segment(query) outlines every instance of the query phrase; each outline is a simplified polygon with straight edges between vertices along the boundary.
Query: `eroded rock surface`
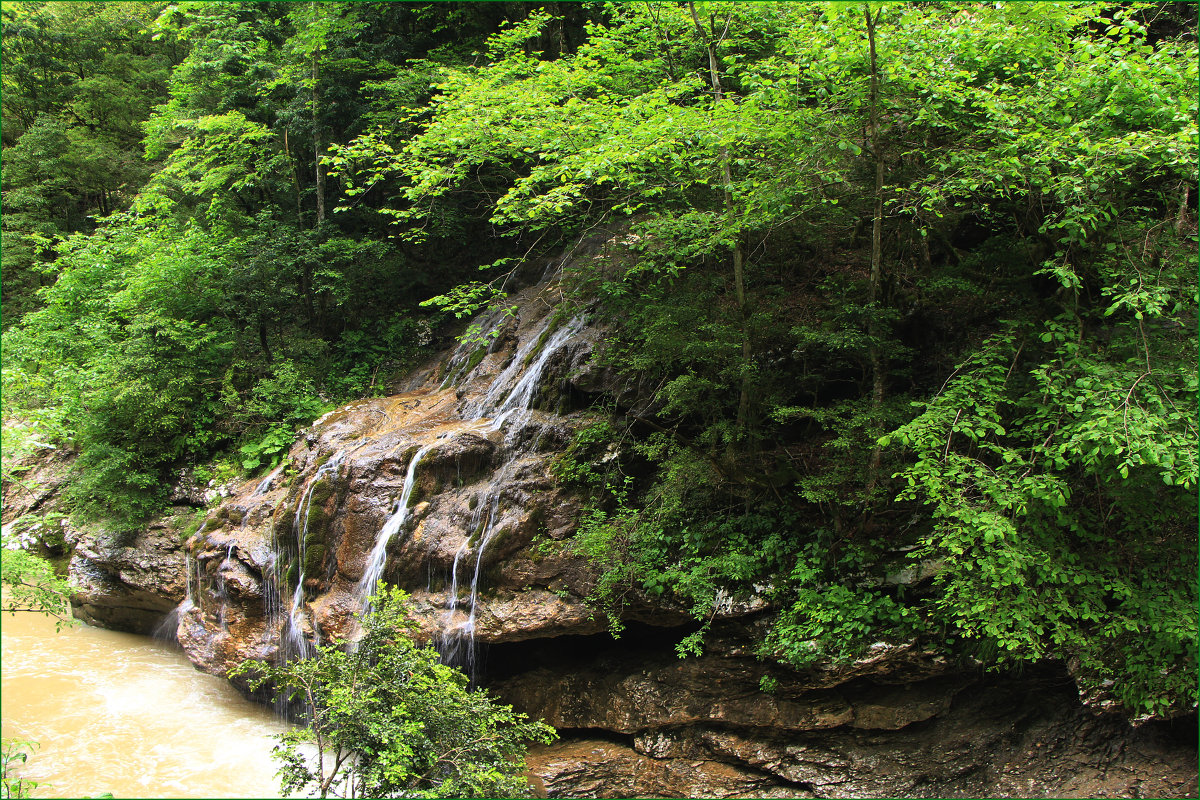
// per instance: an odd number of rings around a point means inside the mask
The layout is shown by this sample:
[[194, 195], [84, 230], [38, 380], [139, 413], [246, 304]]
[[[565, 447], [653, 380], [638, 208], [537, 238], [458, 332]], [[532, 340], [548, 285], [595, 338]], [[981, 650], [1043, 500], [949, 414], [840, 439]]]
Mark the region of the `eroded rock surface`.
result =
[[68, 538], [73, 547], [70, 565], [70, 574], [74, 592], [72, 603], [74, 615], [87, 623], [117, 630], [153, 636], [186, 594], [185, 561], [180, 545], [180, 526], [187, 523], [188, 515], [182, 514], [155, 523], [126, 544], [114, 544], [114, 537], [101, 528], [71, 529]]
[[[370, 598], [370, 577], [376, 574], [411, 592], [427, 640], [461, 639], [469, 645], [599, 631], [601, 627], [584, 601], [592, 576], [575, 559], [529, 547], [535, 540], [552, 541], [569, 537], [579, 515], [580, 499], [557, 487], [550, 473], [551, 462], [588, 418], [584, 412], [566, 413], [576, 369], [587, 361], [595, 340], [578, 321], [556, 313], [556, 291], [542, 285], [514, 298], [518, 314], [495, 320], [494, 335], [462, 346], [451, 356], [421, 370], [423, 382], [397, 395], [352, 404], [324, 417], [290, 450], [286, 469], [245, 486], [213, 515], [187, 546], [195, 576], [193, 601], [181, 611], [179, 638], [191, 658], [208, 671], [221, 672], [234, 660], [251, 654], [269, 659], [300, 637], [311, 642], [354, 636], [356, 618]], [[220, 617], [206, 610], [222, 606]]]
[[[880, 685], [859, 677], [840, 687], [797, 696], [793, 685], [789, 705], [807, 707], [808, 713], [791, 713], [779, 724], [780, 699], [727, 683], [728, 666], [710, 664], [717, 688], [704, 689], [704, 659], [677, 690], [678, 709], [664, 715], [662, 682], [675, 671], [626, 663], [625, 672], [586, 687], [596, 695], [581, 699], [572, 694], [569, 714], [547, 669], [509, 679], [501, 688], [522, 710], [582, 726], [564, 728], [561, 742], [531, 751], [528, 764], [543, 790], [551, 797], [956, 797], [1189, 797], [1196, 792], [1195, 732], [1179, 724], [1157, 723], [1133, 729], [1119, 716], [1097, 714], [1080, 706], [1070, 676], [1058, 668], [1016, 678], [967, 676], [955, 671], [911, 685]], [[580, 676], [562, 675], [558, 685], [582, 689]], [[614, 658], [606, 667], [622, 672]], [[742, 696], [730, 705], [726, 693]], [[617, 737], [612, 727], [629, 733]]]

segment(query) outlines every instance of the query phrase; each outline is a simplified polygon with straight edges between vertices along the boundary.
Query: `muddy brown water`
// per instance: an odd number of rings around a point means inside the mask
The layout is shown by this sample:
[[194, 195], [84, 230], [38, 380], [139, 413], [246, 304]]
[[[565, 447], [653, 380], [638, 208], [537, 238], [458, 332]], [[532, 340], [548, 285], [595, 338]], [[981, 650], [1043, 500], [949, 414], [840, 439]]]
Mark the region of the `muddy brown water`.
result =
[[273, 736], [287, 729], [270, 710], [247, 701], [223, 679], [198, 672], [176, 647], [144, 637], [75, 624], [56, 633], [53, 621], [39, 614], [4, 614], [0, 622], [2, 638], [2, 693], [0, 699], [3, 737], [37, 741], [40, 746], [16, 775], [40, 782], [34, 797], [80, 797], [110, 792], [116, 797], [163, 798], [280, 797], [272, 753]]

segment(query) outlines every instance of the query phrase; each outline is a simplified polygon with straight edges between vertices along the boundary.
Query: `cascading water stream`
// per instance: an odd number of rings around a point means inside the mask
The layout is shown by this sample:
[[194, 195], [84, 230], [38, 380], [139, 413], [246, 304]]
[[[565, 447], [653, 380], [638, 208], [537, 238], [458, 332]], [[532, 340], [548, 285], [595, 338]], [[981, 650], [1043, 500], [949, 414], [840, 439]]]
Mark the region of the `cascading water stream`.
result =
[[[550, 314], [536, 331], [530, 333], [528, 340], [518, 348], [508, 365], [493, 381], [487, 392], [483, 397], [465, 404], [461, 412], [465, 420], [475, 420], [487, 417], [492, 418], [492, 429], [499, 429], [513, 412], [528, 409], [550, 358], [574, 335], [582, 328], [582, 318], [575, 317], [546, 338], [555, 318]], [[534, 360], [533, 355], [540, 344], [541, 348]]]
[[218, 567], [217, 578], [217, 589], [216, 593], [220, 603], [218, 612], [219, 622], [222, 628], [228, 632], [227, 610], [229, 597], [223, 570], [233, 566], [235, 544], [231, 542], [227, 545], [226, 557]]
[[528, 366], [521, 377], [502, 402], [493, 409], [484, 409], [484, 415], [493, 417], [493, 429], [499, 430], [514, 413], [528, 411], [532, 404], [546, 367], [550, 360], [583, 326], [582, 318], [576, 317], [565, 324], [551, 335], [542, 348], [535, 361]]
[[472, 683], [476, 680], [477, 664], [475, 630], [478, 607], [479, 581], [481, 569], [486, 549], [495, 532], [495, 524], [499, 514], [499, 494], [493, 497], [487, 525], [479, 542], [469, 596], [469, 615], [461, 634], [466, 640], [466, 648], [465, 669]]
[[157, 640], [166, 642], [177, 643], [180, 617], [195, 607], [195, 598], [199, 596], [198, 575], [194, 579], [193, 575], [197, 572], [196, 558], [189, 552], [185, 552], [185, 596], [176, 607], [169, 612], [154, 630], [153, 637]]
[[265, 495], [270, 489], [272, 483], [284, 469], [286, 465], [286, 461], [278, 466], [267, 475], [257, 486], [251, 496], [254, 497]]
[[[583, 317], [574, 317], [550, 334], [554, 319], [552, 315], [547, 317], [517, 350], [508, 365], [494, 380], [484, 396], [463, 405], [460, 412], [466, 421], [490, 421], [486, 429], [493, 431], [501, 430], [514, 416], [518, 416], [516, 429], [510, 429], [506, 438], [510, 443], [529, 420], [528, 412], [550, 361], [583, 327]], [[444, 663], [463, 667], [472, 681], [476, 678], [477, 658], [475, 631], [479, 605], [479, 582], [486, 550], [495, 533], [500, 514], [499, 491], [494, 490], [472, 518], [469, 529], [477, 534], [463, 542], [454, 558], [445, 604], [445, 615], [438, 646]], [[460, 605], [458, 597], [460, 564], [471, 551], [470, 541], [476, 537], [475, 560], [464, 622], [456, 620]], [[502, 486], [509, 477], [508, 462], [491, 482], [493, 487]]]
[[185, 562], [186, 576], [186, 590], [185, 598], [181, 606], [181, 611], [189, 610], [194, 607], [202, 609], [202, 588], [198, 562], [195, 556], [189, 552], [186, 556]]
[[[314, 489], [325, 476], [338, 471], [344, 457], [344, 453], [337, 453], [318, 469], [308, 483], [298, 502], [292, 528], [296, 532], [298, 554], [296, 583], [282, 642], [283, 656], [286, 661], [292, 655], [304, 658], [311, 657], [313, 650], [303, 631], [303, 616], [305, 569], [307, 554], [306, 541], [311, 510], [311, 502]], [[316, 625], [311, 625], [315, 642], [319, 644], [319, 631]]]
[[[500, 507], [501, 490], [511, 477], [511, 462], [503, 467], [484, 491], [469, 524], [469, 530], [474, 533], [465, 540], [456, 553], [451, 572], [450, 584], [446, 597], [444, 618], [437, 648], [444, 663], [463, 668], [472, 682], [477, 678], [478, 652], [475, 635], [479, 604], [480, 579], [487, 548], [497, 532], [501, 516]], [[459, 576], [460, 564], [468, 563], [472, 553], [475, 558], [466, 603], [459, 602]], [[460, 618], [464, 611], [466, 619]], [[472, 549], [472, 541], [477, 542]]]
[[371, 600], [377, 584], [383, 573], [386, 562], [388, 545], [393, 536], [403, 527], [409, 516], [409, 504], [416, 481], [416, 472], [421, 460], [437, 443], [419, 447], [410, 460], [399, 498], [392, 513], [387, 520], [378, 535], [362, 577], [357, 586], [357, 594], [360, 599], [360, 605], [363, 615], [370, 610]]
[[449, 664], [456, 663], [462, 639], [457, 634], [454, 618], [458, 605], [458, 570], [460, 561], [468, 549], [468, 541], [464, 540], [457, 551], [452, 565], [450, 586], [447, 593], [446, 606], [446, 612], [437, 648], [442, 657], [443, 662]]
[[447, 362], [444, 374], [447, 376], [441, 388], [447, 388], [462, 381], [479, 362], [472, 363], [472, 358], [477, 355], [486, 337], [488, 343], [483, 355], [491, 355], [500, 344], [500, 338], [495, 335], [498, 326], [510, 311], [504, 307], [498, 307], [485, 312], [478, 322], [473, 324]]

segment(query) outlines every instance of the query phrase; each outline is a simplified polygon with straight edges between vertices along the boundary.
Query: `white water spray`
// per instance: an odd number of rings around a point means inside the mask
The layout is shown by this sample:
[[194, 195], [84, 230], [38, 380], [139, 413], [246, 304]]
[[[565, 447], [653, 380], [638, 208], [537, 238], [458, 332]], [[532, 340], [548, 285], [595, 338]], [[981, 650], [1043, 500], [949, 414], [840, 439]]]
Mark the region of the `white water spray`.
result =
[[[313, 491], [322, 478], [331, 473], [337, 474], [345, 454], [337, 453], [318, 469], [308, 483], [297, 505], [293, 526], [297, 536], [297, 548], [298, 552], [296, 585], [293, 593], [290, 611], [284, 632], [285, 653], [298, 655], [302, 658], [308, 658], [312, 653], [312, 648], [303, 632], [303, 614], [306, 553], [306, 543]], [[311, 625], [315, 641], [319, 644], [319, 631], [316, 625]]]
[[362, 577], [357, 585], [356, 592], [360, 600], [361, 611], [365, 614], [370, 610], [371, 600], [377, 584], [382, 575], [386, 564], [388, 544], [394, 535], [401, 530], [408, 519], [410, 510], [409, 505], [412, 493], [415, 486], [417, 469], [422, 459], [437, 443], [424, 446], [417, 450], [410, 460], [400, 495], [391, 514], [378, 535]]

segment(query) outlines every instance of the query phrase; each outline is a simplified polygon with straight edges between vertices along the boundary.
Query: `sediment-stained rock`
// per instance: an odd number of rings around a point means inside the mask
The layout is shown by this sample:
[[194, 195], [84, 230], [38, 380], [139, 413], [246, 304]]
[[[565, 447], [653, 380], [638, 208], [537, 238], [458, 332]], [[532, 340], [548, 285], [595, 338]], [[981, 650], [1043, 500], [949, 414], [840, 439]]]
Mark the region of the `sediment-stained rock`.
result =
[[72, 529], [69, 536], [73, 551], [70, 564], [70, 574], [74, 592], [72, 599], [73, 614], [87, 623], [116, 630], [153, 635], [185, 596], [185, 561], [180, 546], [180, 527], [191, 517], [185, 512], [156, 523], [125, 545], [115, 545], [110, 535], [101, 528]]

